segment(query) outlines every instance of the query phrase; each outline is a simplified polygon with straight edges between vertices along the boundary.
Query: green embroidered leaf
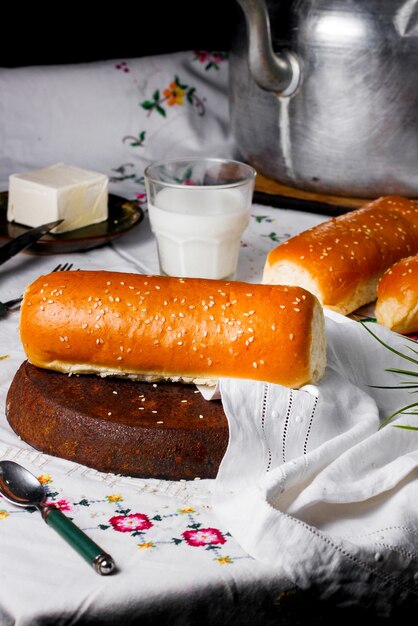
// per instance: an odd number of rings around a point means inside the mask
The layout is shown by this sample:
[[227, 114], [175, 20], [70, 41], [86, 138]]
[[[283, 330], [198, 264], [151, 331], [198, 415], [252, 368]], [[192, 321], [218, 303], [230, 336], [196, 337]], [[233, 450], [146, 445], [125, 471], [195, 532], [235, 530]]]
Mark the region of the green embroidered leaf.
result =
[[182, 89], [186, 90], [188, 86], [186, 84], [182, 84], [180, 81], [179, 77], [176, 74], [174, 81], [176, 85]]
[[139, 138], [142, 143], [145, 139], [146, 133], [146, 131], [141, 131], [139, 134]]
[[154, 108], [155, 104], [154, 102], [147, 100], [141, 103], [140, 102], [140, 106], [146, 110], [150, 110], [150, 109]]
[[172, 538], [173, 543], [176, 545], [177, 545], [181, 544], [183, 540], [181, 539], [176, 538]]
[[131, 536], [135, 537], [138, 536], [142, 535], [145, 533], [142, 531], [136, 530], [131, 533]]
[[108, 525], [103, 524], [99, 524], [99, 528], [103, 530], [105, 530], [111, 527]]
[[191, 528], [196, 530], [200, 528], [201, 527], [201, 523], [193, 523], [195, 524], [191, 524], [186, 527]]
[[265, 220], [268, 219], [268, 216], [264, 215], [260, 216], [254, 216], [256, 222], [258, 223], [262, 223], [264, 219]]
[[129, 508], [124, 510], [122, 509], [118, 509], [118, 513], [120, 513], [122, 515], [126, 516], [130, 513], [131, 509]]
[[89, 507], [90, 505], [89, 501], [85, 498], [80, 501], [80, 502], [74, 504], [77, 504], [83, 506]]
[[163, 116], [164, 117], [166, 117], [166, 113], [164, 109], [160, 106], [157, 104], [155, 107], [159, 114]]
[[162, 517], [160, 515], [156, 515], [150, 519], [157, 521], [162, 521]]
[[52, 499], [56, 498], [59, 494], [59, 492], [57, 492], [47, 491], [47, 494], [48, 498]]
[[153, 94], [153, 100], [156, 102], [158, 102], [160, 98], [160, 94], [159, 90], [156, 90]]

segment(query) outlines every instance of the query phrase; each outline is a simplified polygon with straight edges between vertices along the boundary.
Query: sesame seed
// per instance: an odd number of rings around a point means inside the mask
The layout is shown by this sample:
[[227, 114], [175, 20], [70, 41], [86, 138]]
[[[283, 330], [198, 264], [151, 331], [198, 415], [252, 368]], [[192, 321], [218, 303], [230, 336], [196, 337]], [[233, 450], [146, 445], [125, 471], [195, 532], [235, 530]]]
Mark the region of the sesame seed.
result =
[[293, 340], [294, 339], [294, 335], [295, 334], [291, 333], [289, 335], [290, 340]]
[[300, 309], [298, 308], [294, 308], [295, 313], [296, 312], [300, 312]]
[[257, 368], [258, 366], [256, 362], [254, 361], [252, 364], [254, 368]]
[[114, 391], [111, 392], [116, 395], [118, 394], [118, 392], [114, 390]]
[[83, 329], [87, 328], [88, 324], [87, 323], [83, 323], [81, 326], [82, 330]]

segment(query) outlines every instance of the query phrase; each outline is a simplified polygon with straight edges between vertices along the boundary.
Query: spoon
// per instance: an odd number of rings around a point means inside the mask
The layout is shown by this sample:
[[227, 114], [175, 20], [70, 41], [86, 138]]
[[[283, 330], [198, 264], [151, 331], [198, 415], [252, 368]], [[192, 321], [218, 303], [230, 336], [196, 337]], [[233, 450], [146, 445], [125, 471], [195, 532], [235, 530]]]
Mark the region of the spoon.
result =
[[37, 478], [24, 467], [13, 461], [0, 461], [0, 494], [8, 501], [18, 506], [27, 507], [34, 507], [40, 511], [45, 522], [61, 535], [89, 564], [93, 566], [96, 572], [102, 575], [111, 574], [115, 569], [115, 564], [113, 558], [107, 554], [57, 508], [45, 504], [46, 493], [44, 488]]

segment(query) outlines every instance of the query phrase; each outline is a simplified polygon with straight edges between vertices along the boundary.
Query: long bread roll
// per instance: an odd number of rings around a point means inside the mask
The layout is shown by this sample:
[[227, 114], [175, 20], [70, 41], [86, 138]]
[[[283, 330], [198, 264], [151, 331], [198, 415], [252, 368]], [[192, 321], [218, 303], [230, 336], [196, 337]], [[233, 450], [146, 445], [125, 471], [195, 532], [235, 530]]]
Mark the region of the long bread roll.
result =
[[147, 380], [166, 378], [186, 382], [213, 382], [219, 377], [249, 378], [296, 387], [319, 380], [325, 369], [325, 342], [323, 312], [316, 298], [303, 289], [198, 279], [190, 279], [105, 272], [78, 271], [50, 274], [39, 278], [27, 288], [22, 305], [20, 323], [21, 339], [29, 361], [37, 366], [69, 373], [96, 373], [102, 375], [131, 375]]
[[323, 305], [340, 313], [346, 314], [375, 299], [377, 283], [384, 271], [403, 257], [418, 253], [418, 202], [396, 196], [380, 198], [362, 208], [331, 219], [299, 234], [272, 250], [268, 255], [264, 270], [263, 283], [299, 285], [316, 295]]
[[401, 260], [384, 273], [378, 284], [377, 293], [378, 296], [375, 308], [376, 319], [381, 324], [395, 331], [406, 334], [418, 331], [418, 254]]

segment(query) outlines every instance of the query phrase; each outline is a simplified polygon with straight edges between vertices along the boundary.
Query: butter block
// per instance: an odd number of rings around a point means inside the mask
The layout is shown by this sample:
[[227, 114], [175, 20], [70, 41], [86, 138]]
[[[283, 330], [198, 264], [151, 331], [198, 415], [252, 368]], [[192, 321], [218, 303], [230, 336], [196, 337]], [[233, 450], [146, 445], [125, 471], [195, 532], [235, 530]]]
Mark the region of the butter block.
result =
[[51, 232], [58, 233], [74, 230], [85, 226], [103, 221], [108, 218], [108, 177], [103, 174], [59, 163], [48, 167], [24, 173], [12, 174], [9, 178], [9, 189], [7, 219], [27, 226], [34, 227], [60, 219], [65, 220]]

